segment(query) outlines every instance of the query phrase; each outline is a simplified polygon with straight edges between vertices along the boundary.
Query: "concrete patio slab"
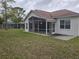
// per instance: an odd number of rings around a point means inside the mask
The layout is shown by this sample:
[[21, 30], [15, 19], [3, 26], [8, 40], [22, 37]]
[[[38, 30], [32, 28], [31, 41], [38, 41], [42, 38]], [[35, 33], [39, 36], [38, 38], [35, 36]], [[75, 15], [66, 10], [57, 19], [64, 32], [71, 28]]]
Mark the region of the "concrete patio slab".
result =
[[63, 35], [56, 35], [58, 34], [54, 35], [49, 35], [38, 33], [31, 32], [29, 33], [33, 33], [37, 35], [48, 36], [54, 37], [54, 38], [62, 40], [69, 40], [77, 36], [73, 36]]
[[69, 40], [75, 37], [76, 36], [55, 36], [56, 39], [67, 40]]

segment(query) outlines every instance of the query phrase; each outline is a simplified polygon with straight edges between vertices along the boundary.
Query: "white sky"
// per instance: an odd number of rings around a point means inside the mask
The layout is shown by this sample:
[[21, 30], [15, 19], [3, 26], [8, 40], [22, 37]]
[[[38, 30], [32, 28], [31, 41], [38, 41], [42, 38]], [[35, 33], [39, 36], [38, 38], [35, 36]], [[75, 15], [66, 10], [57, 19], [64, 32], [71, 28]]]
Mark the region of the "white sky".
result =
[[55, 10], [66, 9], [74, 11], [79, 12], [79, 0], [16, 0], [16, 5], [22, 7], [26, 10], [26, 13], [30, 11], [31, 10], [35, 10], [35, 9], [49, 11], [50, 12]]

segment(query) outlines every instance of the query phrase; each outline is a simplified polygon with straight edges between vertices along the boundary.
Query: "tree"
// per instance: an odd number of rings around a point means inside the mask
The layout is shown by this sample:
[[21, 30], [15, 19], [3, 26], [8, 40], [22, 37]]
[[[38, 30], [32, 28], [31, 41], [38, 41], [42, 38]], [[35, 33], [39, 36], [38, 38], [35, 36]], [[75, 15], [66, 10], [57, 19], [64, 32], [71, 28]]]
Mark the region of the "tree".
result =
[[0, 23], [1, 25], [4, 21], [2, 17], [0, 17]]
[[22, 22], [25, 15], [24, 12], [25, 14], [25, 10], [23, 8], [17, 7], [12, 7], [12, 3], [16, 2], [13, 0], [4, 0], [0, 1], [2, 2], [1, 6], [2, 5], [1, 9], [2, 7], [4, 12], [3, 13], [4, 17], [3, 17], [5, 22], [5, 26], [6, 24], [5, 29], [7, 28], [7, 19], [12, 19], [10, 20], [17, 24], [17, 29], [18, 27], [18, 23]]
[[0, 28], [3, 28], [3, 25], [2, 25], [4, 21], [3, 16], [4, 15], [0, 14]]
[[22, 8], [18, 7], [14, 7], [14, 9], [13, 7], [9, 14], [11, 14], [10, 17], [13, 22], [17, 24], [17, 28], [18, 28], [18, 24], [23, 21], [23, 19], [25, 15], [24, 12], [25, 14], [25, 10]]
[[1, 0], [1, 5], [0, 3], [1, 7], [2, 9], [3, 7], [4, 13], [4, 18], [3, 16], [5, 23], [5, 29], [7, 29], [7, 13], [12, 4], [9, 4], [15, 2], [14, 0]]

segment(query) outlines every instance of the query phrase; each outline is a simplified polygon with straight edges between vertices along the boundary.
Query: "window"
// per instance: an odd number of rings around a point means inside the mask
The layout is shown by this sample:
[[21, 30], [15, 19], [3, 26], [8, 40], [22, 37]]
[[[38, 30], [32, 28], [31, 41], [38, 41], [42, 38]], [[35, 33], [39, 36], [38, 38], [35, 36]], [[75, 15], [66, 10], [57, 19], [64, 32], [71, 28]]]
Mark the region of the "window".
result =
[[63, 29], [70, 29], [70, 20], [60, 20], [60, 28]]
[[70, 29], [70, 20], [66, 20], [65, 23], [65, 29]]
[[64, 29], [64, 20], [60, 20], [60, 28], [63, 29]]

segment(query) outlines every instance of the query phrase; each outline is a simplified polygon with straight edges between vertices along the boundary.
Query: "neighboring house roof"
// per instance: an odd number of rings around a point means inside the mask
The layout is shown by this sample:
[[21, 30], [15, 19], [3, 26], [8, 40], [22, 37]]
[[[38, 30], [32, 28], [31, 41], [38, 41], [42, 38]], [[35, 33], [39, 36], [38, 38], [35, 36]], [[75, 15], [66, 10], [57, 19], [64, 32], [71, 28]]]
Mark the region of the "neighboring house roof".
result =
[[50, 19], [55, 18], [64, 17], [75, 16], [79, 16], [79, 13], [74, 12], [69, 10], [64, 9], [62, 10], [55, 11], [51, 12], [48, 12], [40, 10], [31, 10], [29, 14], [27, 15], [25, 19], [27, 19], [27, 16], [28, 18], [30, 14], [33, 13], [38, 16], [46, 19]]

